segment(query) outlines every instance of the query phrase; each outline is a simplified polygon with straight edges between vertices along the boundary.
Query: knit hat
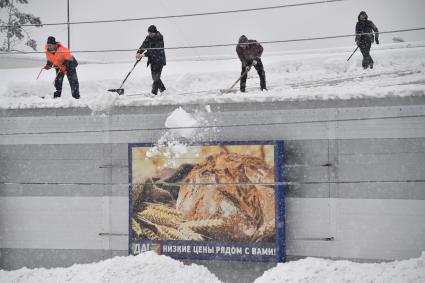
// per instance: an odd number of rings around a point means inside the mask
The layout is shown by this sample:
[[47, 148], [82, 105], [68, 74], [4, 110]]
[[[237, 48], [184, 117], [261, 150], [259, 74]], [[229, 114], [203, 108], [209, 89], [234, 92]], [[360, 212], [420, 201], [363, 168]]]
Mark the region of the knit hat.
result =
[[55, 37], [51, 36], [49, 36], [47, 40], [47, 44], [57, 44]]
[[149, 25], [148, 32], [154, 33], [157, 33], [157, 29], [155, 25], [151, 25], [150, 27]]

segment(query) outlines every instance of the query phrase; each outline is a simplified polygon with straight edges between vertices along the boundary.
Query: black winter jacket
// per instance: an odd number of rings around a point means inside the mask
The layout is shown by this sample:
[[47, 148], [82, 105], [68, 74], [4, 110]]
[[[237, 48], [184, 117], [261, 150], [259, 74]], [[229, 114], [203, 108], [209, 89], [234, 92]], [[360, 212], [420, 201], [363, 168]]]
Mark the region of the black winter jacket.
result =
[[152, 38], [148, 36], [147, 36], [137, 52], [137, 53], [141, 54], [147, 49], [145, 55], [148, 59], [147, 65], [151, 64], [160, 65], [166, 65], [166, 58], [164, 49], [157, 49], [149, 50], [148, 48], [164, 48], [164, 42], [162, 34], [158, 31], [154, 37]]
[[[356, 41], [368, 41], [373, 42], [374, 40], [374, 36], [373, 34], [367, 35], [359, 35], [359, 34], [375, 32], [375, 36], [377, 40], [379, 37], [378, 29], [372, 21], [368, 20], [368, 16], [365, 12], [361, 12], [358, 17], [358, 22], [357, 22], [355, 31], [356, 33]], [[366, 17], [367, 18], [363, 21], [360, 20], [360, 15], [362, 15], [363, 13]]]
[[242, 43], [238, 44], [236, 48], [236, 51], [239, 58], [243, 65], [251, 64], [254, 59], [260, 58], [263, 52], [263, 47], [255, 40], [248, 40], [244, 43], [247, 43], [247, 47], [245, 49], [240, 46]]

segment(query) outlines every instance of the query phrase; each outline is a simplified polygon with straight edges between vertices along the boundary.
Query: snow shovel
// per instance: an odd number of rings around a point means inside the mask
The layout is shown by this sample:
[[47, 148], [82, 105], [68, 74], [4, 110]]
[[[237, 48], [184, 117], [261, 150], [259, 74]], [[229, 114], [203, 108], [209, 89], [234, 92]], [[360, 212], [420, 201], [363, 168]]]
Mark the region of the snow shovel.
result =
[[355, 50], [353, 52], [349, 57], [347, 60], [348, 62], [354, 54], [358, 49], [360, 47], [357, 46]]
[[246, 75], [250, 69], [247, 68], [243, 74], [236, 80], [230, 88], [226, 89], [222, 89], [221, 88], [220, 93], [225, 93], [236, 92], [232, 90], [236, 84], [240, 81], [242, 77]]
[[123, 81], [121, 85], [118, 89], [108, 89], [108, 91], [112, 92], [116, 92], [120, 95], [123, 95], [124, 93], [124, 89], [122, 87], [128, 78], [129, 76], [135, 68], [137, 64], [141, 61], [141, 59], [137, 59], [137, 60], [132, 68]]
[[41, 69], [37, 76], [36, 80], [38, 80], [44, 68], [45, 67], [41, 68]]

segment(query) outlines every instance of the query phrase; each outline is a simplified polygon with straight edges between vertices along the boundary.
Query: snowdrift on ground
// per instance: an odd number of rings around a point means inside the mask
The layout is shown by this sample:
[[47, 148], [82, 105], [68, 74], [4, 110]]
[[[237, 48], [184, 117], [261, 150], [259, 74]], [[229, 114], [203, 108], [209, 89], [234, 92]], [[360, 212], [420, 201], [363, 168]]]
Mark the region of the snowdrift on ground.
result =
[[301, 282], [305, 283], [314, 282], [335, 282], [339, 283], [350, 282], [363, 282], [402, 283], [407, 282], [414, 283], [421, 283], [425, 282], [425, 252], [423, 252], [421, 257], [409, 260], [380, 263], [356, 263], [345, 260], [336, 261], [316, 258], [308, 258], [282, 264], [278, 264], [278, 266], [267, 271], [253, 283], [275, 283], [289, 282], [294, 283]]
[[[118, 257], [90, 264], [75, 265], [65, 268], [46, 269], [42, 268], [32, 269], [23, 268], [15, 271], [0, 271], [0, 283], [31, 283], [35, 282], [52, 283], [68, 283], [72, 282], [79, 283], [113, 283], [118, 282], [133, 283], [187, 283], [197, 282], [210, 283], [217, 283], [222, 282], [205, 267], [193, 264], [185, 265], [181, 262], [166, 256], [160, 256], [151, 251], [137, 256]], [[347, 283], [365, 282], [400, 283], [408, 282], [413, 283], [425, 283], [425, 251], [421, 257], [407, 260], [381, 263], [357, 263], [345, 260], [338, 261], [315, 258], [310, 258], [279, 264], [274, 268], [267, 271], [253, 283], [279, 283], [283, 282], [300, 283], [324, 282]]]
[[96, 263], [80, 265], [74, 265], [68, 268], [43, 269], [45, 268], [33, 269], [24, 268], [14, 271], [0, 271], [0, 282], [5, 283], [37, 283], [41, 282], [46, 283], [70, 282], [81, 283], [115, 283], [119, 282], [132, 283], [190, 283], [195, 282], [216, 283], [221, 282], [206, 268], [195, 264], [189, 265], [184, 265], [183, 263], [166, 256], [161, 256], [157, 255], [153, 252], [148, 252], [137, 256], [117, 257]]

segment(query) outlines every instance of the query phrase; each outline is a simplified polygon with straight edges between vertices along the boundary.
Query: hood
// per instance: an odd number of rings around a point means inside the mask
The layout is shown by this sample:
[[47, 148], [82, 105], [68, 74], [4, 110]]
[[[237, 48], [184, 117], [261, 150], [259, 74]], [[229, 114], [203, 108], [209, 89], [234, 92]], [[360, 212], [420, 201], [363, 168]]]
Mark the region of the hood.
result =
[[365, 11], [361, 11], [358, 16], [358, 21], [360, 21], [360, 17], [361, 15], [365, 15], [367, 17], [364, 19], [368, 20], [368, 16], [366, 12]]
[[248, 42], [248, 38], [244, 35], [240, 36], [240, 37], [238, 41], [238, 43], [244, 43]]
[[162, 34], [158, 31], [154, 34], [156, 35], [152, 38], [151, 39], [149, 35], [146, 36], [146, 39], [155, 40], [162, 40], [163, 38]]

